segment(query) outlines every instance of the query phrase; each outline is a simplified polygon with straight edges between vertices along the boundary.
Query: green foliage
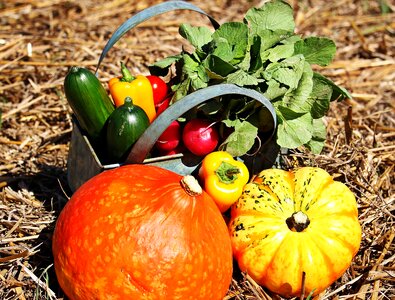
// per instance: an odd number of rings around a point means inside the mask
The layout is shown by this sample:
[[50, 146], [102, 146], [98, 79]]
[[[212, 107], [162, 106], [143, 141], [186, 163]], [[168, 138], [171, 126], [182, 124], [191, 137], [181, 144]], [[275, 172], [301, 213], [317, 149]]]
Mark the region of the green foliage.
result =
[[[326, 129], [322, 119], [328, 111], [330, 101], [352, 97], [348, 92], [323, 76], [313, 71], [312, 65], [328, 66], [335, 56], [336, 48], [334, 41], [324, 37], [302, 37], [294, 33], [295, 27], [292, 7], [284, 1], [274, 0], [265, 3], [262, 7], [249, 9], [242, 22], [226, 22], [213, 32], [204, 27], [196, 27], [184, 24], [180, 26], [180, 33], [196, 50], [191, 53], [184, 51], [179, 55], [166, 58], [151, 66], [151, 71], [160, 74], [167, 73], [172, 65], [176, 66], [177, 77], [172, 88], [175, 93], [172, 101], [177, 101], [187, 94], [199, 89], [218, 83], [231, 83], [257, 90], [271, 100], [275, 107], [278, 119], [276, 143], [285, 148], [295, 148], [304, 145], [314, 153], [319, 153], [322, 149], [325, 141]], [[200, 110], [204, 114], [214, 116], [234, 131], [220, 147], [237, 155], [248, 153], [261, 128], [265, 128], [266, 119], [258, 120], [264, 124], [249, 123], [248, 118], [253, 115], [258, 116], [259, 106], [243, 102], [244, 109], [227, 101], [219, 101], [215, 107], [215, 111], [210, 111], [210, 106], [205, 106]], [[224, 107], [218, 109], [218, 103]]]

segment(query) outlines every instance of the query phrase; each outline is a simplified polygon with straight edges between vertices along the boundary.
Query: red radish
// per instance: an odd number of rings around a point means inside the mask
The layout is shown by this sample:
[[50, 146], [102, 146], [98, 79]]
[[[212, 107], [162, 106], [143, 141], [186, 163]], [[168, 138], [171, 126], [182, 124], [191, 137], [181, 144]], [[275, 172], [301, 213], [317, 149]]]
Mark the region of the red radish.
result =
[[215, 150], [218, 144], [219, 139], [219, 135], [212, 122], [208, 120], [198, 119], [192, 119], [185, 125], [182, 138], [184, 144], [189, 151], [198, 156], [203, 156]]
[[173, 155], [185, 152], [186, 150], [185, 146], [181, 143], [177, 146], [177, 147], [169, 151], [159, 151], [159, 155], [162, 156], [166, 156]]
[[157, 104], [155, 104], [156, 114], [157, 112], [156, 116], [157, 116], [163, 112], [164, 110], [168, 108], [170, 103], [171, 97], [170, 95], [169, 97], [168, 97], [161, 102]]
[[161, 135], [156, 142], [155, 146], [158, 150], [165, 151], [169, 151], [174, 149], [179, 145], [181, 137], [181, 128], [179, 122], [175, 119], [169, 126]]

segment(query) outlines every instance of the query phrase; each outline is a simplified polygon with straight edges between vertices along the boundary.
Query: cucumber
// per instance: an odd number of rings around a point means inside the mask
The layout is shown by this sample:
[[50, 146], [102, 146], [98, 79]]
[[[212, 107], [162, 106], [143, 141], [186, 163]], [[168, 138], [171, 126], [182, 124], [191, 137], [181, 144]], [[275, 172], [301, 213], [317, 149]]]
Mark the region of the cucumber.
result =
[[98, 79], [92, 72], [85, 68], [74, 66], [70, 68], [70, 69], [64, 80], [64, 89], [67, 100], [81, 128], [88, 136], [91, 141], [98, 143], [104, 136], [106, 121], [115, 108], [107, 92]]
[[126, 97], [124, 104], [116, 108], [109, 117], [106, 130], [106, 139], [107, 155], [111, 162], [123, 162], [126, 158], [130, 150], [133, 145], [150, 125], [150, 121], [145, 111], [141, 107], [134, 105], [130, 97]]

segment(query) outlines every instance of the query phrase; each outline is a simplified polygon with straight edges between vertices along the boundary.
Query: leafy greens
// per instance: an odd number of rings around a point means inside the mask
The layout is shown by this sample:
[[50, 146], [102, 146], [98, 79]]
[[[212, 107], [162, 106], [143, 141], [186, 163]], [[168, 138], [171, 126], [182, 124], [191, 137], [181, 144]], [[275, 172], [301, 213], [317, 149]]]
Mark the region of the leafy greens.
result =
[[[292, 6], [281, 0], [273, 0], [265, 3], [262, 7], [249, 9], [242, 22], [226, 22], [213, 32], [205, 27], [182, 24], [178, 31], [194, 48], [192, 54], [184, 50], [178, 55], [168, 57], [150, 66], [151, 73], [158, 75], [166, 75], [174, 64], [176, 68], [176, 75], [172, 87], [174, 94], [172, 101], [177, 101], [193, 91], [218, 83], [231, 83], [257, 90], [270, 99], [276, 110], [278, 125], [276, 133], [276, 142], [281, 147], [293, 149], [303, 145], [315, 153], [320, 153], [325, 142], [326, 130], [323, 119], [329, 108], [330, 101], [352, 98], [347, 91], [313, 70], [312, 65], [327, 66], [334, 58], [336, 47], [333, 41], [324, 37], [302, 37], [294, 33], [295, 29]], [[226, 128], [231, 128], [232, 132], [223, 143], [221, 147], [234, 155], [243, 155], [250, 150], [259, 133], [274, 129], [266, 124], [264, 108], [245, 98], [242, 104], [236, 102], [241, 99], [223, 99], [200, 107], [201, 112], [218, 118]]]

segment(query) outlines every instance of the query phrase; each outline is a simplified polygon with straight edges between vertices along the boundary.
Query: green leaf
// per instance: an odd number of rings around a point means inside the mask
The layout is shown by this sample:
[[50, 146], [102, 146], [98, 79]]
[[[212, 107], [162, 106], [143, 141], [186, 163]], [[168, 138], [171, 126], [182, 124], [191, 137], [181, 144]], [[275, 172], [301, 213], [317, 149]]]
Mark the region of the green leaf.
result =
[[331, 101], [332, 101], [336, 100], [341, 101], [347, 98], [350, 99], [352, 99], [352, 95], [344, 88], [337, 85], [332, 81], [329, 79], [318, 73], [314, 73], [314, 75], [315, 79], [320, 80], [324, 83], [331, 87], [333, 90], [332, 96], [331, 97]]
[[214, 72], [213, 72], [207, 68], [206, 69], [207, 75], [209, 79], [210, 82], [214, 84], [217, 83], [221, 83], [225, 81], [225, 77], [218, 74]]
[[331, 86], [319, 79], [314, 74], [313, 79], [313, 88], [311, 93], [309, 97], [311, 102], [313, 103], [311, 110], [312, 118], [317, 119], [323, 117], [327, 112], [329, 108], [331, 96], [333, 91]]
[[237, 67], [247, 72], [253, 73], [257, 71], [258, 69], [262, 68], [262, 61], [260, 53], [261, 49], [261, 37], [257, 35], [250, 35], [248, 39], [248, 41], [247, 50], [243, 59], [241, 62], [237, 64]]
[[194, 89], [200, 89], [208, 86], [209, 78], [205, 68], [203, 65], [204, 64], [199, 64], [198, 69], [197, 68], [198, 79], [194, 81], [193, 79], [192, 81], [192, 85]]
[[305, 62], [302, 76], [296, 88], [292, 90], [288, 90], [283, 99], [283, 105], [296, 112], [300, 112], [305, 113], [311, 111], [313, 104], [313, 99], [309, 97], [313, 89], [313, 72], [310, 65], [306, 62]]
[[237, 69], [233, 65], [225, 61], [220, 57], [212, 54], [211, 54], [207, 56], [207, 57], [203, 62], [204, 66], [212, 73], [219, 75], [223, 77], [227, 76], [230, 73], [235, 71]]
[[172, 91], [173, 89], [174, 94], [172, 98], [172, 102], [175, 102], [181, 99], [187, 95], [189, 93], [191, 84], [191, 79], [189, 78], [186, 79], [177, 84], [172, 86]]
[[268, 81], [272, 79], [276, 80], [280, 83], [287, 85], [291, 89], [297, 88], [299, 82], [303, 74], [304, 70], [304, 58], [301, 54], [296, 56], [293, 56], [284, 60], [280, 62], [276, 62], [269, 64], [262, 74], [264, 78]]
[[312, 139], [306, 144], [306, 147], [314, 154], [320, 154], [325, 144], [326, 136], [326, 127], [322, 119], [314, 119], [313, 122], [313, 129], [314, 127]]
[[264, 61], [268, 60], [272, 62], [276, 62], [283, 59], [291, 57], [294, 53], [294, 45], [292, 44], [287, 44], [283, 45], [278, 45], [272, 48], [266, 50], [261, 53], [261, 57], [262, 61]]
[[182, 70], [183, 68], [183, 73], [187, 75], [187, 76], [191, 81], [191, 85], [194, 90], [200, 89], [208, 86], [208, 83], [209, 79], [204, 66], [199, 62], [194, 59], [194, 58], [187, 54], [183, 55], [184, 64]]
[[250, 51], [247, 51], [246, 54], [241, 62], [237, 64], [237, 68], [238, 68], [244, 71], [249, 72], [250, 69], [251, 55]]
[[156, 62], [148, 67], [151, 74], [159, 76], [165, 76], [168, 72], [169, 69], [173, 63], [178, 62], [181, 58], [182, 60], [182, 55], [173, 55], [175, 56], [170, 56], [161, 60]]
[[181, 36], [188, 40], [191, 44], [193, 46], [198, 49], [202, 49], [203, 46], [209, 43], [212, 39], [211, 37], [212, 33], [210, 29], [206, 27], [195, 27], [188, 24], [182, 24], [179, 28], [179, 32]]
[[295, 54], [300, 54], [304, 55], [305, 59], [311, 64], [316, 64], [322, 66], [326, 66], [331, 63], [335, 55], [336, 51], [336, 47], [335, 43], [331, 40], [327, 38], [317, 37], [309, 37], [295, 43]]
[[289, 37], [283, 37], [285, 38], [281, 39], [280, 43], [285, 45], [290, 44], [294, 44], [299, 41], [303, 39], [298, 35], [293, 34], [291, 35], [287, 36]]
[[222, 97], [221, 96], [222, 101], [224, 104], [223, 106], [222, 119], [226, 120], [227, 119], [232, 119], [232, 120], [236, 119], [238, 113], [246, 106], [246, 102], [245, 99], [232, 95], [226, 95]]
[[228, 75], [226, 79], [227, 83], [232, 83], [240, 86], [244, 86], [257, 85], [258, 83], [258, 81], [256, 77], [251, 75], [241, 69]]
[[266, 29], [274, 31], [278, 30], [282, 30], [290, 32], [293, 32], [295, 28], [295, 24], [293, 16], [293, 9], [289, 4], [284, 1], [274, 0], [275, 1], [270, 1], [264, 4], [262, 7], [258, 8], [253, 7], [248, 10], [245, 16], [245, 20], [250, 24], [251, 29], [253, 33], [258, 33]]
[[209, 52], [213, 55], [219, 57], [224, 61], [229, 62], [233, 59], [234, 55], [233, 54], [232, 48], [228, 41], [224, 38], [216, 38], [218, 39], [212, 41], [209, 46], [213, 49]]
[[198, 110], [204, 113], [204, 115], [209, 116], [218, 113], [222, 108], [223, 104], [215, 99], [212, 99], [212, 100], [205, 102], [198, 106], [197, 109]]
[[312, 127], [313, 119], [309, 113], [297, 113], [283, 106], [279, 106], [277, 109], [278, 122], [277, 137], [277, 144], [285, 148], [294, 149], [309, 142], [313, 135], [313, 125]]
[[276, 80], [272, 79], [267, 82], [267, 84], [268, 86], [266, 91], [263, 93], [265, 97], [272, 100], [272, 101], [278, 98], [284, 96], [288, 89], [284, 86], [280, 86], [280, 83]]
[[[236, 64], [241, 61], [242, 61], [247, 52], [248, 40], [248, 34], [249, 30], [247, 25], [243, 23], [239, 22], [228, 22], [223, 24], [213, 33], [212, 37], [214, 41], [221, 41], [226, 40], [228, 45], [226, 47], [230, 47], [226, 50], [230, 49], [232, 56], [231, 60], [229, 60], [232, 64]], [[216, 47], [225, 47], [225, 46], [224, 43], [217, 43]], [[219, 50], [215, 51], [216, 56]]]
[[274, 128], [274, 126], [272, 116], [270, 112], [266, 107], [262, 106], [261, 106], [254, 110], [254, 113], [249, 116], [247, 120], [248, 121], [252, 124], [257, 127], [259, 132], [263, 132], [265, 133], [269, 132], [273, 132]]
[[[255, 72], [261, 68], [262, 68], [263, 64], [263, 63], [262, 59], [260, 55], [261, 47], [261, 37], [254, 35], [256, 36], [251, 37], [250, 42], [251, 43], [250, 48], [248, 54], [249, 61], [248, 63], [249, 67], [248, 67], [250, 72]], [[244, 69], [247, 70], [247, 68]]]
[[240, 104], [238, 108], [235, 108], [232, 112], [232, 114], [236, 119], [245, 120], [251, 116], [251, 115], [257, 108], [257, 107], [261, 105], [256, 103], [258, 102], [254, 100], [247, 97], [237, 99], [237, 100]]
[[256, 34], [261, 38], [262, 41], [261, 46], [261, 52], [262, 52], [276, 45], [284, 40], [287, 40], [291, 35], [292, 37], [292, 33], [282, 30], [276, 30], [274, 31], [266, 29], [267, 30], [262, 30]]
[[229, 152], [233, 156], [241, 156], [247, 153], [252, 147], [258, 134], [258, 129], [250, 123], [246, 121], [234, 120], [233, 121], [229, 120], [223, 120], [223, 123], [228, 127], [233, 127], [234, 130], [227, 138], [219, 147], [219, 149], [225, 151]]

